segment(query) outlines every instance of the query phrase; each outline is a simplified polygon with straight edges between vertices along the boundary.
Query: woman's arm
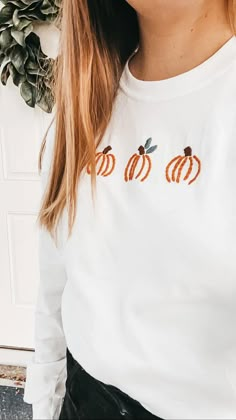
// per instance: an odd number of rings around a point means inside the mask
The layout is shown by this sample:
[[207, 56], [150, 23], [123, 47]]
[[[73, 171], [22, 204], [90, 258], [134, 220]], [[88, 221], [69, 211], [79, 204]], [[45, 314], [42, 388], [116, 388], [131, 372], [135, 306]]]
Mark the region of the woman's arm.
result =
[[[24, 401], [33, 405], [33, 419], [48, 419], [58, 419], [63, 398], [65, 394], [65, 383], [67, 375], [66, 366], [66, 344], [62, 325], [61, 314], [61, 297], [66, 281], [66, 274], [60, 247], [57, 248], [51, 236], [47, 230], [40, 227], [38, 231], [39, 246], [38, 250], [40, 279], [35, 310], [34, 327], [34, 340], [35, 352], [32, 361], [28, 363], [24, 396]], [[41, 179], [42, 193], [44, 192], [47, 182], [53, 147], [54, 135], [54, 121], [48, 131], [42, 166]]]

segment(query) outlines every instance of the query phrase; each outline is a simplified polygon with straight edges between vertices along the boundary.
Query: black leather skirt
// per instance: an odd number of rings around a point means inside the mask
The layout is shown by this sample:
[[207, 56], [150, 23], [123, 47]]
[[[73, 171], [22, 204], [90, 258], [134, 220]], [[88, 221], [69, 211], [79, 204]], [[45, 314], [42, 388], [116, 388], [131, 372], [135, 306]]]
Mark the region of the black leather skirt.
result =
[[67, 370], [66, 391], [60, 414], [59, 420], [70, 420], [74, 419], [81, 420], [101, 420], [130, 419], [135, 419], [163, 420], [148, 411], [138, 402], [114, 386], [106, 384], [96, 379], [87, 373], [79, 363], [75, 361], [68, 348], [67, 349]]

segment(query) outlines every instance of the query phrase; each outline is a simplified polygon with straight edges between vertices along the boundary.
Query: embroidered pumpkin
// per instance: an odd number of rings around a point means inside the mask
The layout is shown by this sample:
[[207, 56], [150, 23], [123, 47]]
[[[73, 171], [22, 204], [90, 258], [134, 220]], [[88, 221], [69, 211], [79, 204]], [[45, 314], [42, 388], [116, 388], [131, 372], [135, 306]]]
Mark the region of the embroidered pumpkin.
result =
[[[179, 183], [181, 180], [186, 181], [189, 179], [190, 175], [194, 174], [194, 175], [187, 184], [190, 184], [195, 181], [199, 174], [201, 170], [201, 162], [199, 158], [195, 155], [192, 156], [192, 150], [189, 146], [184, 149], [184, 155], [179, 155], [172, 159], [168, 164], [166, 168], [166, 178], [168, 182], [172, 182], [171, 181]], [[184, 169], [186, 169], [185, 173], [183, 178]]]
[[[96, 155], [95, 159], [97, 171], [97, 175], [106, 176], [110, 175], [113, 172], [115, 165], [116, 162], [114, 154], [108, 152], [113, 149], [112, 148], [111, 146], [108, 146], [101, 152], [96, 153]], [[87, 166], [87, 173], [91, 175], [91, 165], [90, 162]]]
[[[151, 153], [157, 148], [157, 145], [152, 146], [150, 147], [152, 140], [152, 138], [148, 138], [144, 146], [142, 145], [138, 148], [139, 154], [136, 153], [131, 156], [126, 166], [124, 174], [124, 178], [126, 182], [132, 180], [134, 179], [132, 178], [138, 179], [138, 177], [141, 182], [143, 181], [147, 178], [150, 172], [152, 165], [151, 159], [149, 155]], [[140, 165], [138, 169], [137, 168], [138, 163], [140, 163]]]

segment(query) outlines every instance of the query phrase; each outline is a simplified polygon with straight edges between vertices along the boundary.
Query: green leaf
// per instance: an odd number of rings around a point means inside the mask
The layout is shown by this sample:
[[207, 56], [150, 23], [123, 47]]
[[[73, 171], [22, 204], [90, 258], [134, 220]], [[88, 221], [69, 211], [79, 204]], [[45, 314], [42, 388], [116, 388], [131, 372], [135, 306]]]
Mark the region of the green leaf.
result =
[[35, 60], [29, 57], [28, 58], [25, 64], [25, 68], [27, 72], [30, 70], [34, 71], [36, 74], [38, 70], [38, 66]]
[[21, 74], [25, 74], [25, 68], [24, 70], [25, 63], [28, 57], [28, 52], [24, 48], [19, 45], [17, 45], [13, 47], [10, 52], [9, 57], [17, 71]]
[[27, 81], [23, 83], [22, 83], [20, 87], [20, 91], [21, 95], [25, 101], [27, 105], [34, 108], [35, 107], [36, 99], [36, 88], [28, 82]]
[[10, 25], [6, 23], [7, 24], [2, 24], [0, 27], [0, 33], [1, 33], [10, 27], [12, 25]]
[[49, 15], [49, 14], [53, 14], [57, 13], [58, 10], [56, 5], [51, 2], [48, 0], [44, 0], [42, 5], [41, 8], [42, 13]]
[[7, 81], [10, 75], [9, 64], [10, 64], [9, 62], [3, 67], [1, 75], [1, 83], [5, 86], [7, 83]]
[[39, 3], [39, 1], [41, 2], [41, 0], [24, 0], [20, 0], [26, 5], [28, 6], [26, 7], [33, 5], [35, 4], [33, 3]]
[[18, 16], [19, 10], [17, 9], [15, 9], [13, 14], [12, 19], [13, 24], [15, 27], [16, 28], [17, 28], [20, 22], [20, 20]]
[[7, 23], [11, 21], [13, 12], [15, 9], [14, 5], [8, 4], [7, 5], [3, 7], [0, 11], [0, 25]]
[[39, 59], [42, 58], [47, 58], [47, 55], [44, 54], [41, 49], [40, 39], [38, 35], [37, 35], [33, 32], [31, 32], [27, 38], [26, 41], [27, 45], [29, 46], [31, 50], [33, 55]]
[[42, 95], [40, 99], [37, 101], [37, 105], [44, 111], [48, 113], [51, 113], [53, 109], [54, 104], [53, 99], [53, 95], [52, 95], [50, 90], [46, 90]]
[[4, 0], [8, 3], [11, 3], [15, 5], [18, 8], [22, 10], [27, 8], [31, 6], [32, 5], [34, 4], [32, 3], [37, 3], [42, 0], [38, 0], [30, 1], [29, 2], [22, 0]]
[[31, 24], [31, 20], [23, 18], [21, 20], [20, 17], [18, 15], [20, 10], [16, 9], [15, 10], [12, 17], [12, 21], [15, 28], [19, 31], [21, 31], [26, 27]]
[[29, 57], [32, 61], [36, 61], [35, 59], [35, 55], [32, 50], [29, 42], [28, 41], [27, 39], [27, 49], [29, 56]]
[[11, 51], [17, 44], [15, 40], [15, 39], [12, 38], [12, 42], [11, 44], [4, 52], [7, 57], [9, 57]]
[[17, 29], [11, 28], [11, 34], [14, 39], [15, 39], [17, 43], [23, 47], [25, 47], [25, 36], [24, 32], [16, 30]]
[[23, 75], [19, 74], [12, 63], [9, 63], [9, 68], [10, 74], [13, 80], [13, 83], [17, 86], [19, 86], [19, 84], [24, 82], [26, 79], [25, 75]]
[[152, 140], [151, 136], [150, 138], [147, 139], [145, 144], [144, 148], [147, 149], [150, 147]]
[[36, 86], [38, 78], [38, 76], [34, 74], [30, 75], [32, 74], [26, 73], [26, 80], [31, 84], [35, 86]]
[[155, 149], [156, 151], [157, 145], [150, 147], [147, 151], [146, 149], [146, 153], [148, 153], [148, 154], [153, 152]]
[[11, 47], [13, 40], [12, 36], [11, 35], [11, 31], [10, 29], [11, 28], [7, 29], [0, 34], [0, 48], [3, 52], [4, 51], [8, 48]]
[[46, 69], [43, 69], [40, 65], [30, 58], [26, 60], [25, 69], [26, 70], [28, 74], [41, 76], [45, 76], [47, 72], [46, 73]]
[[28, 11], [30, 10], [20, 11], [19, 12], [19, 18], [24, 18], [32, 20], [45, 21], [46, 17], [45, 16], [41, 11], [40, 9], [35, 9], [37, 10]]
[[24, 35], [25, 33], [25, 39], [33, 30], [33, 25], [31, 22], [28, 26], [23, 29]]
[[0, 67], [6, 58], [5, 54], [1, 53], [0, 56]]
[[1, 0], [2, 2], [2, 3], [6, 4], [10, 4], [14, 5], [14, 6], [19, 8], [24, 7], [24, 3], [20, 0], [7, 0], [3, 1]]

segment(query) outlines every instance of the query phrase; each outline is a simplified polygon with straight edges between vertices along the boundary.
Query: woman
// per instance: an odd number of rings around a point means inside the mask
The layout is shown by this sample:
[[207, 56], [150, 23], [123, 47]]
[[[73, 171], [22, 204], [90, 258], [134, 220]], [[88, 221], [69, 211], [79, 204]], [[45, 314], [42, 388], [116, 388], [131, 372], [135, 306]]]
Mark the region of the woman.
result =
[[[40, 281], [35, 317], [35, 356], [28, 368], [24, 401], [33, 403], [33, 419], [115, 419], [124, 418], [144, 419], [236, 419], [236, 413], [236, 194], [236, 39], [234, 29], [235, 1], [215, 0], [86, 0], [63, 0], [60, 52], [55, 73], [56, 117], [48, 132], [42, 167], [42, 185], [44, 194], [39, 215], [40, 227], [39, 233]], [[53, 235], [57, 225], [59, 236]]]

